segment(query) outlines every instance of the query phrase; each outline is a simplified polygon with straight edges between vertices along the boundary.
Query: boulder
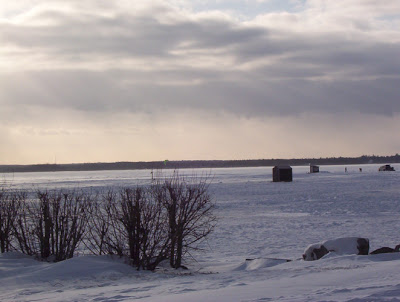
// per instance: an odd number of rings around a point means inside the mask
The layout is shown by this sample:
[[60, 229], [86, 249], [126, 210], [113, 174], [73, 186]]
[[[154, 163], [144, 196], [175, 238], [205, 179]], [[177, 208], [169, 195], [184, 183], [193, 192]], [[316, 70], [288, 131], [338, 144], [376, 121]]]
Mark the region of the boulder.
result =
[[321, 258], [325, 255], [329, 253], [328, 249], [323, 245], [321, 244], [315, 244], [308, 246], [303, 255], [303, 259], [307, 261], [316, 260], [320, 259]]
[[306, 248], [303, 255], [303, 259], [307, 261], [317, 260], [321, 258], [330, 252], [334, 252], [341, 255], [346, 254], [368, 255], [369, 251], [369, 241], [367, 238], [353, 237], [345, 237], [326, 241], [321, 243], [311, 245]]
[[400, 245], [397, 245], [394, 249], [389, 247], [382, 247], [371, 252], [370, 254], [375, 254], [390, 253], [399, 252], [400, 248]]

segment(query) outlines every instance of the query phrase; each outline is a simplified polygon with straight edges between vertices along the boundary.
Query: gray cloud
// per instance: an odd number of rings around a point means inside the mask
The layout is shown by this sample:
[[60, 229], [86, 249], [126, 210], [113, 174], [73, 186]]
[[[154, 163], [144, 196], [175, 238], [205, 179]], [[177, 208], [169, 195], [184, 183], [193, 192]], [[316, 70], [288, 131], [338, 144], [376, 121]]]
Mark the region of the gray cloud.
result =
[[[1, 103], [67, 108], [88, 112], [92, 111], [175, 112], [184, 109], [193, 109], [229, 112], [239, 116], [255, 117], [287, 115], [296, 115], [308, 112], [334, 113], [349, 112], [388, 115], [400, 112], [398, 96], [400, 61], [400, 40], [386, 39], [382, 30], [382, 36], [370, 35], [371, 27], [358, 27], [349, 33], [325, 30], [311, 33], [295, 28], [274, 28], [270, 26], [243, 24], [233, 19], [223, 19], [212, 16], [200, 17], [187, 16], [165, 7], [157, 11], [145, 10], [139, 14], [129, 12], [104, 15], [87, 12], [65, 12], [61, 10], [42, 10], [24, 23], [3, 23], [0, 38], [2, 44], [19, 49], [21, 54], [15, 53], [13, 59], [23, 61], [28, 55], [29, 65], [1, 74], [0, 88], [2, 92]], [[162, 20], [165, 14], [178, 14], [176, 19]], [[48, 24], [35, 24], [39, 20], [50, 20]], [[40, 57], [39, 63], [35, 61], [36, 55]]]
[[[257, 117], [282, 115], [296, 115], [308, 112], [332, 113], [357, 112], [369, 114], [388, 115], [400, 112], [400, 104], [398, 100], [400, 80], [396, 78], [343, 81], [313, 81], [298, 79], [294, 79], [279, 81], [264, 81], [257, 78], [247, 78], [245, 73], [236, 75], [241, 81], [234, 80], [216, 79], [193, 85], [162, 85], [148, 82], [135, 84], [135, 79], [151, 76], [138, 73], [112, 72], [62, 71], [54, 72], [32, 72], [28, 74], [28, 78], [35, 79], [34, 83], [25, 83], [23, 77], [10, 77], [1, 79], [0, 87], [9, 105], [31, 105], [60, 108], [71, 108], [76, 110], [94, 112], [119, 111], [154, 113], [178, 113], [182, 110], [198, 109], [204, 111], [214, 111], [227, 112], [248, 117]], [[120, 85], [126, 78], [131, 78], [129, 84]], [[169, 76], [165, 74], [160, 77]]]
[[267, 33], [267, 29], [241, 27], [231, 22], [210, 18], [199, 21], [187, 20], [179, 20], [174, 23], [162, 23], [155, 16], [149, 15], [140, 16], [124, 14], [119, 14], [112, 17], [108, 17], [88, 14], [72, 15], [60, 12], [45, 11], [35, 17], [39, 19], [50, 17], [55, 23], [44, 26], [30, 25], [3, 24], [1, 37], [4, 43], [23, 48], [31, 48], [40, 50], [51, 55], [97, 54], [102, 55], [122, 55], [130, 57], [155, 56], [168, 59], [170, 51], [180, 47], [183, 42], [188, 44], [182, 49], [191, 50], [225, 48], [235, 45], [240, 45], [256, 39], [263, 36]]

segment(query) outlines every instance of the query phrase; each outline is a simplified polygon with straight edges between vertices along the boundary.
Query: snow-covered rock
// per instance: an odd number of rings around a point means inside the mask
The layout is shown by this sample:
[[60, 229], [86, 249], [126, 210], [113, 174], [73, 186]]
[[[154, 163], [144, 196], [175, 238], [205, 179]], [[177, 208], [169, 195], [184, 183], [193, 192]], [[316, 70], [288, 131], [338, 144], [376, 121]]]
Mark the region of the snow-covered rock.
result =
[[367, 238], [351, 237], [345, 237], [326, 241], [321, 243], [313, 244], [307, 247], [304, 252], [303, 257], [304, 260], [309, 261], [316, 260], [321, 258], [330, 252], [334, 252], [341, 255], [345, 254], [349, 254], [368, 255], [369, 249], [369, 241]]

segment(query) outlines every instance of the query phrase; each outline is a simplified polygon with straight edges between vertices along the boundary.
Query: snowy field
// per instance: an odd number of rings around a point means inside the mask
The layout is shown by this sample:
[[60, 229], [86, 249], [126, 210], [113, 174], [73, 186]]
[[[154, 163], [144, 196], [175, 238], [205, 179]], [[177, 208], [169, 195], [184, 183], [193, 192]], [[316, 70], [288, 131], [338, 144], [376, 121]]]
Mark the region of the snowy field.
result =
[[[361, 256], [329, 254], [317, 261], [300, 261], [304, 249], [310, 244], [341, 237], [364, 237], [370, 239], [370, 251], [383, 246], [393, 247], [400, 243], [400, 165], [394, 164], [395, 172], [378, 172], [379, 165], [347, 166], [348, 174], [343, 166], [321, 166], [321, 173], [308, 174], [308, 167], [293, 167], [293, 183], [272, 183], [272, 167], [199, 170], [181, 170], [182, 175], [211, 173], [213, 177], [210, 191], [217, 205], [218, 226], [204, 245], [205, 252], [196, 252], [185, 264], [190, 270], [172, 270], [165, 267], [153, 272], [137, 271], [116, 258], [84, 255], [58, 263], [39, 262], [16, 253], [0, 254], [0, 301], [131, 301], [137, 299], [146, 301], [400, 301], [400, 253]], [[75, 187], [94, 190], [99, 188], [128, 186], [149, 183], [151, 175], [149, 170], [132, 171], [61, 172], [47, 173], [21, 173], [1, 175], [0, 184], [10, 187], [29, 189]], [[271, 258], [290, 259], [294, 261], [288, 262]]]

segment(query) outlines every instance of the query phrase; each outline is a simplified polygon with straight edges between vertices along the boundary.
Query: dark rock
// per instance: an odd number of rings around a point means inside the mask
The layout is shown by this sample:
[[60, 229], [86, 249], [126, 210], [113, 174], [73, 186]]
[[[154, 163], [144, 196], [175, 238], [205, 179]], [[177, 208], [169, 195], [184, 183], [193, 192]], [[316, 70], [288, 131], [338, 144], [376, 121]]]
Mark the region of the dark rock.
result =
[[400, 248], [400, 245], [397, 245], [394, 249], [389, 247], [382, 247], [371, 252], [370, 254], [375, 254], [390, 253], [399, 252]]
[[365, 238], [358, 238], [357, 241], [357, 247], [359, 252], [358, 255], [368, 255], [369, 251], [369, 240]]
[[321, 258], [325, 255], [329, 253], [328, 249], [323, 245], [320, 245], [320, 247], [315, 247], [313, 248], [305, 254], [303, 254], [303, 259], [306, 260], [317, 260]]
[[380, 248], [375, 250], [370, 253], [371, 254], [377, 254], [388, 253], [392, 253], [396, 251], [392, 248], [388, 247], [382, 247]]

